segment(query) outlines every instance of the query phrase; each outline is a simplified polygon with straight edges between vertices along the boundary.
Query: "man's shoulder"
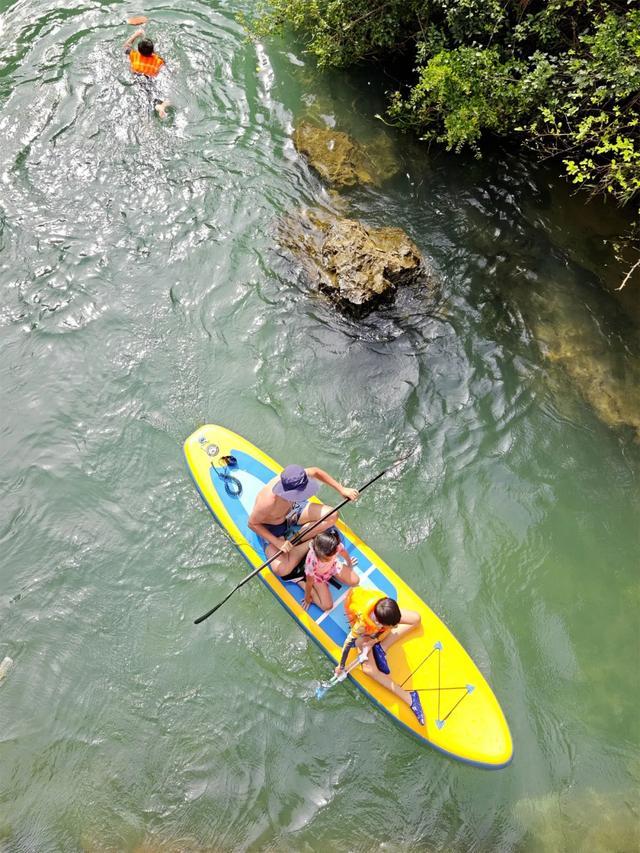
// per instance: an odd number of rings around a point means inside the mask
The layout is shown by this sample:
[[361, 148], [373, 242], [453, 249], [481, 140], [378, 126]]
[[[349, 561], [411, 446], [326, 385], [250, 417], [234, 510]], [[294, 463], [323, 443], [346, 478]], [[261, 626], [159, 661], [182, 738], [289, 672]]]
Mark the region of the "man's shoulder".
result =
[[255, 501], [254, 508], [258, 508], [272, 503], [273, 494], [270, 488], [270, 484], [266, 483], [257, 493]]

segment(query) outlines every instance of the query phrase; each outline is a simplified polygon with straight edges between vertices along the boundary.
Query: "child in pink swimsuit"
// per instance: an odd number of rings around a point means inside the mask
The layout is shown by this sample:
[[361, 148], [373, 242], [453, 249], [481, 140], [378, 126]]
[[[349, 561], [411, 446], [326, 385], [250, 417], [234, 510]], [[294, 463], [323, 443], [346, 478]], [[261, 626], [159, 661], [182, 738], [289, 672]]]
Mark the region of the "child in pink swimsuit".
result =
[[342, 543], [338, 530], [334, 527], [316, 535], [313, 540], [308, 550], [305, 562], [305, 595], [302, 607], [307, 610], [312, 601], [324, 610], [329, 610], [334, 605], [328, 583], [335, 575], [340, 582], [349, 586], [356, 586], [359, 582], [359, 578], [353, 568], [357, 561], [352, 559]]

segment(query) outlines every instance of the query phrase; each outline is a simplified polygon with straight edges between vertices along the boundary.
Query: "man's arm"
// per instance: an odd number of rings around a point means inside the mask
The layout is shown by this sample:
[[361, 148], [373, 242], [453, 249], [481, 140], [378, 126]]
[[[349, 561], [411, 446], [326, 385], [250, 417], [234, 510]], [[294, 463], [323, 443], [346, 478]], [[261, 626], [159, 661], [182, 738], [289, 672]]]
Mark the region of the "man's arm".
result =
[[248, 527], [260, 537], [284, 553], [288, 553], [293, 547], [291, 542], [283, 538], [278, 538], [261, 523], [255, 520], [252, 513], [249, 517], [248, 522]]
[[265, 525], [262, 520], [263, 516], [261, 510], [261, 493], [259, 493], [248, 519], [248, 527], [264, 540], [285, 553], [291, 550], [292, 546], [288, 540], [275, 536]]
[[132, 49], [134, 43], [138, 38], [142, 38], [145, 34], [143, 29], [139, 28], [126, 40], [123, 46], [124, 53], [129, 53]]
[[344, 498], [348, 498], [352, 501], [358, 500], [359, 494], [358, 489], [349, 488], [344, 486], [339, 483], [324, 470], [316, 467], [310, 467], [305, 469], [309, 476], [326, 484], [338, 492]]

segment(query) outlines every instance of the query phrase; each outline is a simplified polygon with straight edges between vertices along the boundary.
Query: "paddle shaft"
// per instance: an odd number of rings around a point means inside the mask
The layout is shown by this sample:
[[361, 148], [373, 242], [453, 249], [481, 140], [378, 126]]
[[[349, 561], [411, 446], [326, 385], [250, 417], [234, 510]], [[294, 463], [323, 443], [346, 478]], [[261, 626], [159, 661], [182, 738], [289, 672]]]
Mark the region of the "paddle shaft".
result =
[[[224, 604], [235, 592], [269, 565], [283, 553], [283, 549], [279, 549], [273, 556], [247, 575], [243, 579], [226, 597], [211, 609], [201, 616], [194, 620], [194, 624], [199, 624], [208, 618]], [[345, 498], [344, 500], [315, 522], [312, 525], [301, 530], [290, 540], [292, 545], [298, 544], [305, 537], [315, 528], [349, 502], [351, 498]], [[361, 493], [367, 488], [383, 476], [397, 464], [396, 462], [365, 483], [358, 491]]]
[[330, 680], [316, 691], [316, 697], [319, 699], [323, 697], [333, 686], [344, 681], [351, 672], [363, 663], [368, 658], [369, 650], [368, 648], [360, 653], [356, 659], [338, 675], [334, 674]]

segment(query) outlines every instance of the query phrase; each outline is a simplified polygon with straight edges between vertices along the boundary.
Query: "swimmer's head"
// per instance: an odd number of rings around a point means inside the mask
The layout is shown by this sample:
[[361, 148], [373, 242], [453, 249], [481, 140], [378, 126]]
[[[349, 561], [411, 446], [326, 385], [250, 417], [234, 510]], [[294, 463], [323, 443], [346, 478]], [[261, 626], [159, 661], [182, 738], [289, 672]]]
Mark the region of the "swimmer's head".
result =
[[138, 52], [143, 56], [151, 56], [154, 51], [154, 44], [149, 38], [143, 38], [138, 43]]

